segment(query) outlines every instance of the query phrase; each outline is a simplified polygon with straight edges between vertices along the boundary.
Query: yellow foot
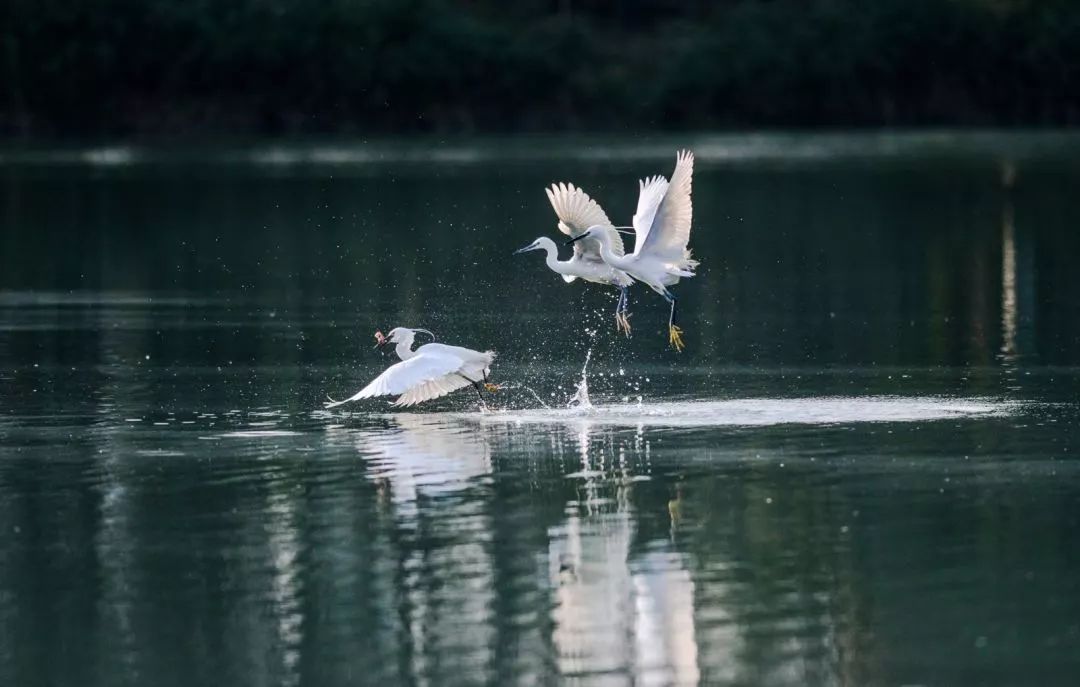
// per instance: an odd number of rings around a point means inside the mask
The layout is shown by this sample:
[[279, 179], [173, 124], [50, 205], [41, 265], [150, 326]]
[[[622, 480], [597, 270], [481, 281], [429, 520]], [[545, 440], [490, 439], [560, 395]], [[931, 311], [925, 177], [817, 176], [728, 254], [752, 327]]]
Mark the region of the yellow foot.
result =
[[490, 393], [494, 393], [501, 390], [501, 386], [493, 383], [486, 382], [484, 385], [484, 389]]
[[617, 313], [616, 315], [617, 331], [624, 333], [629, 339], [631, 332], [631, 327], [629, 321], [629, 315], [622, 313]]
[[681, 352], [685, 346], [682, 340], [681, 334], [684, 332], [677, 326], [671, 325], [673, 326], [669, 326], [669, 343], [677, 352]]

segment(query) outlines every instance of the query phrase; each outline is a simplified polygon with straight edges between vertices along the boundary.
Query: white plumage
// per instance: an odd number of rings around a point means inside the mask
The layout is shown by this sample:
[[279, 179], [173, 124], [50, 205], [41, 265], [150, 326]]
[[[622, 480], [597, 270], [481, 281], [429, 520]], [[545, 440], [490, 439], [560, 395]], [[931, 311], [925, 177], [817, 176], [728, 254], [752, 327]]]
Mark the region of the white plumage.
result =
[[[671, 283], [676, 283], [679, 276], [693, 276], [678, 274], [680, 270], [692, 269], [697, 263], [690, 260], [690, 252], [687, 248], [692, 220], [692, 180], [694, 157], [690, 151], [680, 151], [677, 155], [677, 162], [670, 183], [661, 176], [641, 181], [638, 204], [633, 220], [636, 238], [634, 255], [651, 257], [673, 266], [676, 278]], [[619, 251], [613, 250], [613, 255], [620, 255]]]
[[466, 348], [435, 343], [424, 344], [412, 351], [412, 346], [417, 330], [399, 327], [392, 330], [379, 344], [396, 343], [396, 352], [402, 361], [391, 366], [356, 394], [344, 400], [327, 403], [325, 407], [330, 408], [346, 403], [362, 399], [388, 395], [399, 396], [392, 404], [399, 407], [408, 406], [443, 396], [466, 386], [486, 384], [491, 365], [495, 357], [494, 351], [480, 352]]
[[613, 267], [604, 261], [600, 254], [601, 244], [597, 238], [583, 238], [584, 234], [591, 229], [597, 234], [605, 234], [610, 250], [619, 257], [625, 254], [621, 237], [599, 204], [581, 189], [572, 184], [560, 183], [544, 190], [558, 218], [558, 230], [575, 240], [573, 257], [565, 261], [558, 260], [558, 248], [550, 238], [541, 237], [515, 253], [520, 253], [542, 249], [546, 255], [545, 262], [549, 269], [559, 274], [568, 283], [580, 278], [590, 282], [614, 286], [620, 289], [620, 296], [616, 311], [617, 326], [628, 333], [630, 328], [626, 313], [626, 288], [633, 284], [633, 279], [623, 271]]
[[692, 277], [699, 262], [692, 259], [688, 244], [692, 220], [692, 180], [694, 157], [691, 151], [679, 151], [670, 184], [663, 176], [656, 175], [640, 181], [638, 202], [633, 222], [636, 237], [634, 253], [628, 256], [623, 253], [621, 239], [615, 245], [604, 226], [593, 226], [570, 241], [577, 242], [596, 240], [600, 245], [600, 254], [605, 263], [647, 285], [671, 303], [671, 314], [669, 320], [669, 341], [676, 350], [682, 350], [681, 329], [675, 325], [676, 299], [669, 288], [683, 278]]
[[[612, 252], [619, 256], [625, 254], [621, 237], [615, 229], [601, 206], [586, 193], [572, 184], [554, 184], [545, 191], [559, 220], [558, 227], [561, 232], [572, 238], [582, 235], [591, 227], [599, 226], [609, 234]], [[599, 263], [606, 268], [600, 255], [600, 245], [597, 240], [587, 239], [575, 243], [575, 259]], [[597, 283], [618, 283], [620, 278], [615, 276], [607, 281], [600, 281]], [[608, 272], [616, 271], [607, 266]], [[625, 283], [631, 283], [628, 277]]]

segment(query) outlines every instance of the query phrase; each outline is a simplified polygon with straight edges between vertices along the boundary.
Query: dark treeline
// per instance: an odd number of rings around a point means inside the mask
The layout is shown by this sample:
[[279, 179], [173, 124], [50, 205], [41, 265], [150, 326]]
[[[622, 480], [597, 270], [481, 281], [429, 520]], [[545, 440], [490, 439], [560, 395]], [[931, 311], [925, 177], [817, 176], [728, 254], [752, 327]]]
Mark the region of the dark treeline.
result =
[[1068, 0], [654, 0], [600, 2], [596, 0], [234, 0], [7, 0], [0, 11], [0, 131], [16, 135], [67, 136], [152, 134], [436, 132], [610, 130], [780, 126], [969, 125], [1070, 125], [1080, 120], [1080, 1]]

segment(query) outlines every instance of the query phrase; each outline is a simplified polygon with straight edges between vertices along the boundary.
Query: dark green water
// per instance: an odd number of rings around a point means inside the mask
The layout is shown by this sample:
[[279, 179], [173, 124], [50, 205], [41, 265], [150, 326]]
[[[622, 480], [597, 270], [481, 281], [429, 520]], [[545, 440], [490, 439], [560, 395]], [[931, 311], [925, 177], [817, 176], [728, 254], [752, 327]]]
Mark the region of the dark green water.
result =
[[[212, 148], [169, 152], [129, 149], [0, 152], [0, 682], [23, 685], [670, 684], [805, 685], [1073, 684], [1080, 665], [1080, 281], [1074, 264], [1080, 252], [1080, 137], [1051, 135], [703, 137], [644, 143], [558, 140]], [[676, 145], [698, 150], [692, 247], [703, 265], [698, 277], [681, 285], [688, 350], [679, 356], [664, 347], [664, 303], [643, 289], [634, 292], [632, 340], [614, 335], [614, 294], [589, 285], [566, 285], [533, 254], [511, 257], [512, 251], [555, 227], [542, 187], [559, 179], [585, 186], [618, 222], [630, 220], [639, 176], [670, 170]], [[352, 394], [391, 360], [371, 350], [373, 331], [397, 325], [429, 327], [444, 341], [498, 351], [495, 378], [510, 385], [483, 415], [465, 392], [400, 415], [379, 401], [324, 412], [324, 397]], [[588, 352], [593, 410], [566, 409]]]

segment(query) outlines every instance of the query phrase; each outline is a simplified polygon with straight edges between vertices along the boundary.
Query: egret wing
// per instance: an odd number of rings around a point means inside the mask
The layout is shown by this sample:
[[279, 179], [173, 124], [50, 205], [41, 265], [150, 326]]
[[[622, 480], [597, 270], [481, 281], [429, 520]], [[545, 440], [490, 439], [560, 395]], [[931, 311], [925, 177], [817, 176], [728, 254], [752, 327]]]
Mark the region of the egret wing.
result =
[[[391, 366], [356, 394], [345, 400], [328, 403], [325, 407], [330, 408], [352, 401], [386, 395], [401, 395], [396, 404], [409, 405], [440, 396], [469, 384], [469, 380], [455, 374], [462, 366], [462, 360], [455, 356], [433, 353], [420, 354]], [[410, 400], [403, 402], [407, 396]]]
[[439, 397], [468, 385], [485, 379], [496, 354], [492, 351], [481, 352], [465, 348], [434, 343], [420, 347], [420, 355], [434, 355], [453, 358], [459, 361], [458, 367], [451, 374], [434, 378], [427, 382], [409, 389], [394, 402], [394, 406], [410, 406], [420, 402]]
[[[643, 185], [639, 203], [639, 210], [644, 228], [644, 237], [638, 223], [639, 215], [635, 214], [634, 222], [638, 237], [635, 254], [645, 253], [667, 261], [680, 261], [688, 258], [687, 249], [692, 221], [692, 180], [694, 157], [691, 151], [679, 151], [677, 161], [670, 183], [663, 183], [663, 192], [657, 194], [661, 184], [654, 184], [647, 189]], [[646, 206], [642, 212], [643, 201]]]
[[406, 407], [443, 396], [472, 383], [469, 379], [459, 373], [450, 373], [436, 378], [408, 390], [391, 404], [396, 407]]
[[583, 233], [590, 227], [595, 225], [610, 226], [611, 222], [606, 214], [597, 202], [581, 189], [576, 187], [572, 184], [558, 183], [545, 190], [552, 206], [559, 220], [559, 230], [571, 237], [575, 237]]
[[656, 175], [639, 181], [639, 195], [637, 208], [633, 217], [633, 224], [635, 232], [635, 255], [640, 254], [648, 239], [654, 225], [654, 221], [669, 185], [667, 179], [660, 175]]
[[[577, 237], [593, 226], [608, 227], [612, 238], [610, 245], [614, 254], [621, 256], [624, 252], [621, 236], [612, 228], [612, 223], [600, 205], [581, 189], [566, 183], [560, 183], [544, 189], [559, 220], [558, 227], [561, 232], [571, 237]], [[574, 243], [575, 257], [601, 262], [599, 242], [589, 239]]]

